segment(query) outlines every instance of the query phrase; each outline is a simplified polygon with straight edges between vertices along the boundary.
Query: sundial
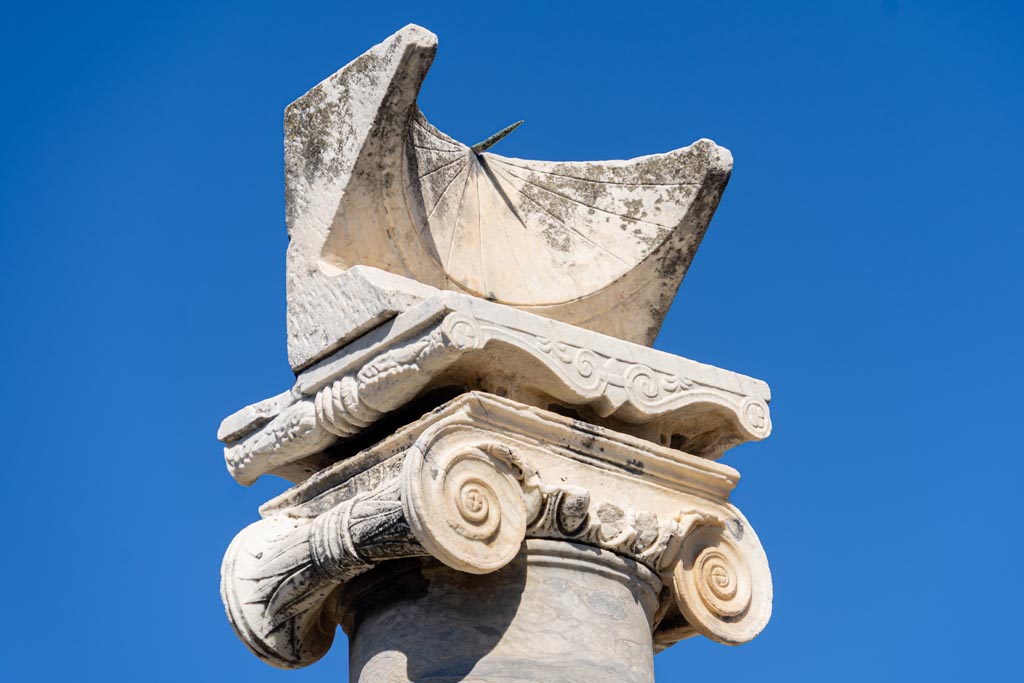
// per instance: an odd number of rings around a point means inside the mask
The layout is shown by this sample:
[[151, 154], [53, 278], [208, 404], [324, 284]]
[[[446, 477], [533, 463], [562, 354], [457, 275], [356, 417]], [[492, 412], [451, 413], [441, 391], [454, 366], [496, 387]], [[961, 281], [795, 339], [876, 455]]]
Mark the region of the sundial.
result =
[[[516, 127], [512, 125], [477, 145], [466, 145], [432, 126], [415, 101], [437, 49], [436, 35], [411, 24], [328, 78], [290, 106], [285, 114], [288, 215], [291, 241], [289, 252], [290, 350], [294, 367], [301, 367], [340, 344], [351, 326], [331, 330], [338, 316], [350, 315], [345, 272], [356, 266], [372, 267], [437, 289], [458, 291], [643, 344], [653, 343], [663, 317], [699, 245], [731, 172], [732, 154], [707, 139], [667, 153], [625, 160], [570, 162], [515, 159], [493, 153], [490, 148]], [[324, 303], [338, 301], [337, 311]]]
[[554, 162], [514, 159], [470, 148], [432, 127], [419, 111], [414, 113], [407, 138], [406, 199], [420, 248], [425, 249], [453, 287], [489, 299], [516, 306], [560, 305], [593, 294], [625, 275], [665, 244], [684, 220], [699, 185], [685, 168], [691, 150], [620, 162]]

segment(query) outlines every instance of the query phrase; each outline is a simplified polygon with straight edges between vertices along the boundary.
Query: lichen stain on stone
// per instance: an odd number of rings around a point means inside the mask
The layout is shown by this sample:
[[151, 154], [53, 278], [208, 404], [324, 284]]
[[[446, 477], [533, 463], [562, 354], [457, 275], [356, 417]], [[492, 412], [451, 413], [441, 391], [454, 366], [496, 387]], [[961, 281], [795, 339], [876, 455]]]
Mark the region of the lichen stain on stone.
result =
[[640, 198], [621, 200], [622, 212], [623, 213], [632, 218], [643, 219], [647, 217], [647, 213], [644, 209], [643, 201]]
[[345, 95], [344, 89], [329, 98], [326, 84], [320, 84], [285, 110], [285, 123], [287, 163], [291, 170], [298, 171], [297, 163], [301, 169], [300, 174], [310, 187], [318, 177], [337, 178], [342, 172], [338, 141], [346, 137], [353, 137], [355, 132], [351, 122], [351, 107]]
[[[695, 249], [694, 231], [711, 215], [728, 174], [729, 154], [706, 139], [667, 153], [621, 161], [557, 162], [510, 159], [488, 153], [472, 155], [467, 147], [430, 125], [416, 106], [416, 97], [437, 48], [430, 34], [406, 30], [358, 58], [285, 109], [286, 197], [290, 235], [296, 223], [308, 235], [327, 234], [327, 243], [310, 248], [340, 268], [355, 264], [346, 254], [361, 254], [358, 262], [439, 286], [518, 306], [568, 306], [610, 287], [626, 298], [637, 297], [637, 306], [619, 322], [601, 330], [639, 341], [653, 336], [658, 322], [646, 312], [667, 305], [661, 290], [675, 289]], [[477, 177], [476, 192], [465, 191]], [[653, 284], [639, 286], [638, 277]], [[480, 168], [490, 171], [485, 181]]]
[[567, 253], [572, 252], [572, 238], [568, 232], [553, 226], [550, 226], [543, 229], [540, 233], [547, 245], [556, 251]]

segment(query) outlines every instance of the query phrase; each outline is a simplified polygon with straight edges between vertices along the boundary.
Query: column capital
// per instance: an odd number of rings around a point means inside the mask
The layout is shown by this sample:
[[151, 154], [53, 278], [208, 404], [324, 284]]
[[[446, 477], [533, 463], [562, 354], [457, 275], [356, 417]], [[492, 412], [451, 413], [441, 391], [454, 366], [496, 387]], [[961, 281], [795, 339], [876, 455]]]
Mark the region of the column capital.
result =
[[263, 519], [244, 530], [233, 542], [224, 561], [222, 592], [234, 628], [254, 653], [275, 666], [291, 668], [311, 664], [330, 648], [334, 624], [344, 619], [337, 606], [338, 587], [383, 561], [428, 555], [459, 571], [481, 575], [499, 570], [515, 558], [526, 538], [561, 540], [605, 550], [636, 561], [658, 575], [666, 585], [652, 630], [659, 649], [695, 633], [733, 645], [751, 640], [765, 626], [771, 611], [771, 580], [765, 555], [749, 522], [727, 499], [739, 476], [731, 467], [482, 391], [459, 396], [356, 455], [331, 465], [260, 508]]

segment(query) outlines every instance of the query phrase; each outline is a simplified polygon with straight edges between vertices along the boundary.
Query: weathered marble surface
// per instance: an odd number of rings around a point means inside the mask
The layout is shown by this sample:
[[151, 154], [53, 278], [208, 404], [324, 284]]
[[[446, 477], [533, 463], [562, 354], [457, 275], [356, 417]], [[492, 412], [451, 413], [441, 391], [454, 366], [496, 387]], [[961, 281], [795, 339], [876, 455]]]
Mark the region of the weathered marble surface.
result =
[[411, 24], [341, 69], [288, 107], [285, 117], [286, 200], [289, 235], [288, 266], [289, 357], [293, 368], [299, 371], [350, 339], [362, 321], [379, 318], [389, 308], [408, 300], [409, 290], [380, 303], [351, 286], [343, 273], [356, 265], [369, 265], [438, 288], [459, 291], [639, 343], [650, 344], [699, 245], [731, 172], [732, 154], [707, 139], [665, 154], [623, 161], [551, 162], [506, 158], [487, 152], [479, 153], [432, 127], [416, 106], [416, 97], [437, 49], [436, 35]]
[[[432, 560], [387, 564], [352, 582], [340, 596], [341, 612], [351, 638], [349, 680], [361, 683], [461, 682], [514, 683], [650, 683], [654, 678], [651, 633], [663, 584], [657, 575], [639, 563], [602, 550], [571, 543], [530, 539], [515, 560], [493, 574], [479, 576], [458, 572]], [[422, 624], [430, 624], [430, 634], [424, 634]]]
[[243, 485], [272, 473], [296, 484], [260, 508], [261, 518], [241, 531], [226, 550], [220, 591], [230, 623], [245, 646], [265, 662], [284, 669], [308, 666], [329, 651], [339, 623], [351, 637], [351, 679], [366, 683], [450, 682], [515, 683], [555, 681], [653, 683], [652, 654], [697, 634], [728, 644], [746, 643], [763, 629], [772, 611], [772, 585], [767, 560], [754, 529], [728, 498], [740, 475], [714, 460], [735, 444], [767, 437], [771, 430], [768, 386], [759, 380], [648, 348], [704, 234], [731, 171], [731, 154], [707, 140], [661, 155], [609, 162], [541, 162], [500, 157], [487, 151], [508, 129], [470, 148], [430, 126], [415, 101], [437, 47], [434, 34], [409, 25], [289, 105], [285, 118], [289, 362], [297, 376], [293, 387], [225, 418], [219, 431], [229, 472]]
[[487, 576], [521, 557], [524, 538], [566, 541], [615, 554], [644, 566], [668, 586], [642, 640], [649, 648], [654, 638], [659, 649], [698, 633], [725, 643], [738, 644], [757, 636], [771, 613], [771, 579], [764, 552], [750, 524], [728, 500], [739, 474], [726, 466], [501, 397], [474, 392], [456, 398], [354, 456], [336, 462], [261, 508], [262, 519], [241, 532], [226, 553], [222, 574], [222, 592], [232, 624], [249, 648], [268, 663], [287, 668], [306, 666], [325, 654], [334, 637], [330, 624], [344, 617], [336, 608], [337, 594], [354, 578], [392, 560], [430, 556], [457, 572]]

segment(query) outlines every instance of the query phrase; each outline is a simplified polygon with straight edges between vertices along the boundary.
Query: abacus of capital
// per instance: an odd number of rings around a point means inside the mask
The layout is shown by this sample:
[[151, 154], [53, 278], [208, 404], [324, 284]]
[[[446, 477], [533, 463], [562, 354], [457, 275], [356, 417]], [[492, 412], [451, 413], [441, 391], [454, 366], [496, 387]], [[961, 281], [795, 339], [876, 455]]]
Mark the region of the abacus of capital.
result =
[[762, 381], [648, 348], [714, 213], [731, 171], [731, 154], [706, 139], [666, 154], [609, 162], [545, 162], [505, 158], [488, 152], [514, 125], [470, 148], [431, 126], [415, 103], [436, 51], [437, 38], [412, 24], [350, 63], [288, 107], [285, 117], [289, 358], [297, 379], [292, 389], [228, 416], [219, 432], [230, 474], [243, 485], [272, 473], [295, 485], [260, 508], [260, 519], [236, 535], [222, 565], [222, 595], [229, 620], [243, 643], [264, 662], [283, 668], [307, 667], [329, 651], [339, 624], [350, 639], [350, 679], [362, 682], [653, 682], [653, 654], [695, 634], [730, 644], [746, 643], [763, 629], [771, 613], [772, 589], [767, 560], [753, 528], [728, 498], [740, 475], [717, 460], [729, 447], [770, 434], [769, 389]]

